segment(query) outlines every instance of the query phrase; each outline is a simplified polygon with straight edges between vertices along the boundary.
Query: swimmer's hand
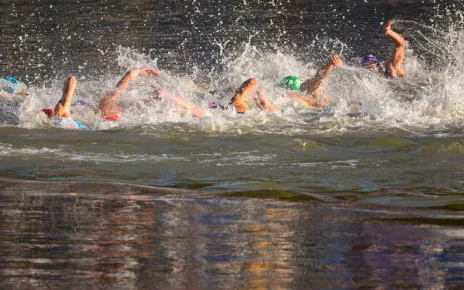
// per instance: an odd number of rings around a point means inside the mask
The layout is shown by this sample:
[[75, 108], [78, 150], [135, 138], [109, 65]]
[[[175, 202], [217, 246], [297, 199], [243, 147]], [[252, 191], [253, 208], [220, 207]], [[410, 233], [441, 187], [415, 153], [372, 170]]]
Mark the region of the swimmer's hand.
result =
[[387, 22], [387, 23], [383, 28], [385, 35], [387, 35], [387, 33], [391, 31], [392, 20], [391, 22], [391, 20]]
[[150, 68], [138, 68], [140, 69], [136, 69], [137, 73], [137, 75], [148, 76], [154, 76], [159, 77], [160, 75], [160, 74], [157, 70]]
[[150, 68], [137, 68], [129, 71], [126, 75], [126, 78], [128, 75], [129, 79], [127, 80], [130, 80], [140, 75], [145, 76], [156, 76], [156, 77], [160, 76], [159, 72], [157, 70]]
[[336, 55], [331, 55], [331, 64], [335, 65], [337, 67], [341, 67], [342, 65], [342, 58], [341, 60], [340, 56]]

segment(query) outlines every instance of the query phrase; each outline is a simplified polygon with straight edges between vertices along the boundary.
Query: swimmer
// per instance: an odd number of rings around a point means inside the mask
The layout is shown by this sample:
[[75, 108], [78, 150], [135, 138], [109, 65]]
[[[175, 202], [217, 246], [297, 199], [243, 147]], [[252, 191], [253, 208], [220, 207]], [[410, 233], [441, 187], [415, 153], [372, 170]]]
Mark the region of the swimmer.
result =
[[[160, 75], [158, 71], [150, 68], [139, 68], [128, 71], [125, 75], [116, 85], [116, 89], [111, 92], [100, 101], [98, 112], [101, 116], [103, 118], [107, 120], [116, 121], [119, 119], [119, 115], [123, 112], [122, 108], [117, 105], [116, 102], [121, 94], [126, 88], [132, 79], [138, 76], [152, 76], [159, 77]], [[159, 89], [154, 92], [154, 94], [149, 98], [142, 100], [144, 104], [148, 104], [150, 101], [163, 99], [167, 102], [172, 102], [181, 109], [191, 113], [193, 117], [200, 118], [204, 117], [205, 111], [201, 108], [195, 106], [182, 96], [175, 96], [163, 89]]]
[[[391, 29], [392, 21], [388, 21], [388, 22], [383, 28], [385, 35], [393, 41], [395, 45], [392, 55], [387, 61], [386, 66], [385, 75], [392, 78], [401, 78], [406, 75], [405, 71], [402, 65], [404, 59], [405, 53], [405, 39], [399, 34], [395, 32]], [[362, 66], [372, 71], [382, 73], [382, 68], [380, 63], [373, 55], [368, 55], [363, 58], [361, 62]]]
[[1, 83], [0, 91], [5, 91], [9, 93], [11, 95], [18, 95], [24, 97], [28, 95], [27, 90], [27, 88], [25, 84], [13, 77], [7, 77], [3, 79], [0, 79], [0, 85]]
[[328, 105], [333, 104], [326, 95], [321, 92], [320, 87], [325, 79], [329, 76], [332, 71], [334, 67], [341, 67], [343, 62], [339, 55], [331, 55], [328, 63], [323, 66], [319, 69], [314, 77], [303, 82], [299, 88], [295, 88], [306, 94], [302, 95], [301, 93], [289, 93], [288, 96], [305, 105], [309, 107], [320, 107]]
[[26, 98], [25, 98], [28, 94], [27, 87], [24, 83], [13, 77], [6, 77], [4, 78], [0, 78], [0, 124], [18, 125], [20, 121], [19, 117], [22, 105]]
[[158, 77], [160, 75], [158, 71], [150, 68], [136, 68], [138, 69], [133, 69], [127, 72], [124, 76], [116, 85], [116, 89], [107, 94], [104, 98], [102, 98], [99, 104], [99, 108], [97, 112], [101, 115], [101, 117], [107, 120], [116, 121], [119, 119], [119, 115], [122, 113], [122, 109], [116, 103], [123, 90], [124, 91], [132, 79], [140, 75], [150, 76], [154, 76]]
[[69, 129], [76, 129], [87, 130], [88, 128], [84, 125], [78, 121], [73, 119], [69, 109], [71, 105], [72, 98], [77, 84], [77, 80], [74, 76], [70, 76], [64, 83], [63, 92], [62, 98], [58, 102], [55, 107], [54, 110], [50, 109], [43, 109], [43, 112], [50, 118], [54, 119], [53, 124], [58, 127]]
[[[288, 96], [309, 107], [318, 107], [328, 105], [332, 103], [325, 95], [321, 93], [319, 89], [324, 80], [329, 76], [334, 66], [338, 67], [342, 66], [342, 61], [340, 57], [336, 55], [332, 55], [329, 62], [318, 70], [314, 78], [308, 80], [303, 83], [298, 77], [292, 76], [287, 76], [279, 85], [287, 89], [301, 91], [299, 92], [289, 92]], [[272, 112], [279, 112], [280, 109], [268, 101], [265, 95], [261, 90], [257, 88], [257, 80], [254, 78], [250, 78], [242, 84], [242, 85], [236, 92], [234, 96], [230, 101], [230, 105], [233, 105], [238, 113], [243, 113], [250, 108], [249, 100], [252, 99], [252, 104], [256, 104], [260, 109]], [[214, 108], [215, 103], [210, 107]], [[256, 94], [251, 93], [256, 92]]]

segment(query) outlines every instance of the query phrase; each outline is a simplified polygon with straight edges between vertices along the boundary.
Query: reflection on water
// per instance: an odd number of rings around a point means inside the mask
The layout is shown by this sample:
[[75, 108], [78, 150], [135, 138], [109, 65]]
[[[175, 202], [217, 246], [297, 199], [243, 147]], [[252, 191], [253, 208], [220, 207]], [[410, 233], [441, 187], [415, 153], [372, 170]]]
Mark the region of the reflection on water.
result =
[[192, 192], [151, 194], [119, 185], [95, 186], [89, 185], [70, 184], [67, 193], [54, 189], [46, 195], [41, 189], [54, 188], [54, 184], [34, 184], [30, 186], [19, 184], [8, 188], [0, 197], [1, 222], [0, 227], [0, 271], [3, 278], [0, 284], [3, 288], [25, 288], [38, 287], [60, 289], [94, 288], [125, 289], [131, 288], [184, 289], [218, 289], [243, 288], [247, 289], [322, 288], [445, 288], [462, 286], [464, 256], [460, 250], [463, 233], [443, 216], [443, 226], [427, 225], [426, 218], [420, 225], [407, 220], [422, 215], [419, 211], [399, 212], [379, 208], [363, 209], [312, 202], [293, 202], [270, 199], [239, 198], [203, 195]]

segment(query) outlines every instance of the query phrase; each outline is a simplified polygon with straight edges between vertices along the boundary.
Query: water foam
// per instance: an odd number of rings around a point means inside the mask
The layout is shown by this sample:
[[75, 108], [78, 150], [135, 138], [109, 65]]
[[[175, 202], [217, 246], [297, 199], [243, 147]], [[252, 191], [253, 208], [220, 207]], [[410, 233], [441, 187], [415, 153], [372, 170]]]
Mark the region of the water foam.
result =
[[[126, 110], [118, 123], [104, 121], [94, 113], [99, 101], [107, 92], [112, 90], [121, 76], [113, 73], [93, 79], [78, 76], [78, 84], [74, 99], [90, 105], [73, 107], [74, 116], [93, 130], [124, 129], [148, 125], [155, 130], [159, 125], [177, 123], [190, 124], [191, 131], [243, 133], [299, 134], [308, 131], [314, 134], [342, 134], [346, 132], [365, 130], [387, 130], [392, 128], [419, 133], [433, 130], [459, 127], [464, 116], [464, 100], [461, 95], [464, 90], [463, 68], [464, 60], [464, 32], [456, 22], [445, 31], [411, 21], [397, 20], [394, 26], [403, 31], [409, 43], [405, 64], [408, 76], [404, 79], [390, 79], [382, 77], [359, 67], [356, 59], [347, 59], [344, 55], [355, 51], [339, 40], [332, 40], [326, 48], [327, 56], [335, 52], [345, 58], [344, 67], [336, 68], [321, 88], [336, 104], [329, 109], [307, 108], [286, 97], [287, 91], [275, 85], [286, 75], [296, 75], [304, 79], [312, 78], [322, 64], [319, 60], [322, 56], [301, 58], [276, 47], [271, 52], [251, 44], [251, 37], [248, 43], [243, 44], [241, 52], [227, 53], [225, 44], [219, 44], [223, 49], [220, 69], [216, 67], [206, 72], [193, 68], [191, 75], [179, 75], [160, 69], [161, 78], [140, 77], [134, 80], [120, 98], [120, 104]], [[272, 114], [250, 109], [245, 116], [238, 116], [231, 110], [207, 110], [207, 103], [213, 101], [227, 105], [236, 88], [249, 77], [257, 77], [259, 86], [271, 101], [282, 109], [280, 113]], [[19, 127], [37, 128], [50, 126], [47, 117], [40, 112], [42, 108], [53, 107], [61, 95], [62, 80], [47, 80], [48, 86], [32, 86], [19, 108]], [[207, 112], [205, 118], [200, 120], [181, 110], [171, 101], [154, 101], [146, 104], [142, 100], [151, 96], [156, 88], [162, 88], [171, 92], [171, 96], [183, 96], [193, 105], [204, 108]], [[157, 59], [129, 48], [119, 47], [117, 61], [122, 70], [144, 66], [157, 68]], [[429, 61], [421, 56], [432, 54], [438, 61]], [[321, 43], [313, 42], [314, 51]], [[311, 44], [307, 52], [311, 55]]]

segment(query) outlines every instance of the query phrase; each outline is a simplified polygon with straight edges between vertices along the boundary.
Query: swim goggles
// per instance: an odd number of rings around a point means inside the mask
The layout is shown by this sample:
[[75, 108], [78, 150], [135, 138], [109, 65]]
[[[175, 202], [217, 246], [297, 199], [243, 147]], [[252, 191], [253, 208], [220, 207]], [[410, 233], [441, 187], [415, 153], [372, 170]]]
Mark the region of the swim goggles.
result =
[[367, 63], [363, 66], [366, 68], [370, 68], [369, 69], [381, 66], [377, 63]]

